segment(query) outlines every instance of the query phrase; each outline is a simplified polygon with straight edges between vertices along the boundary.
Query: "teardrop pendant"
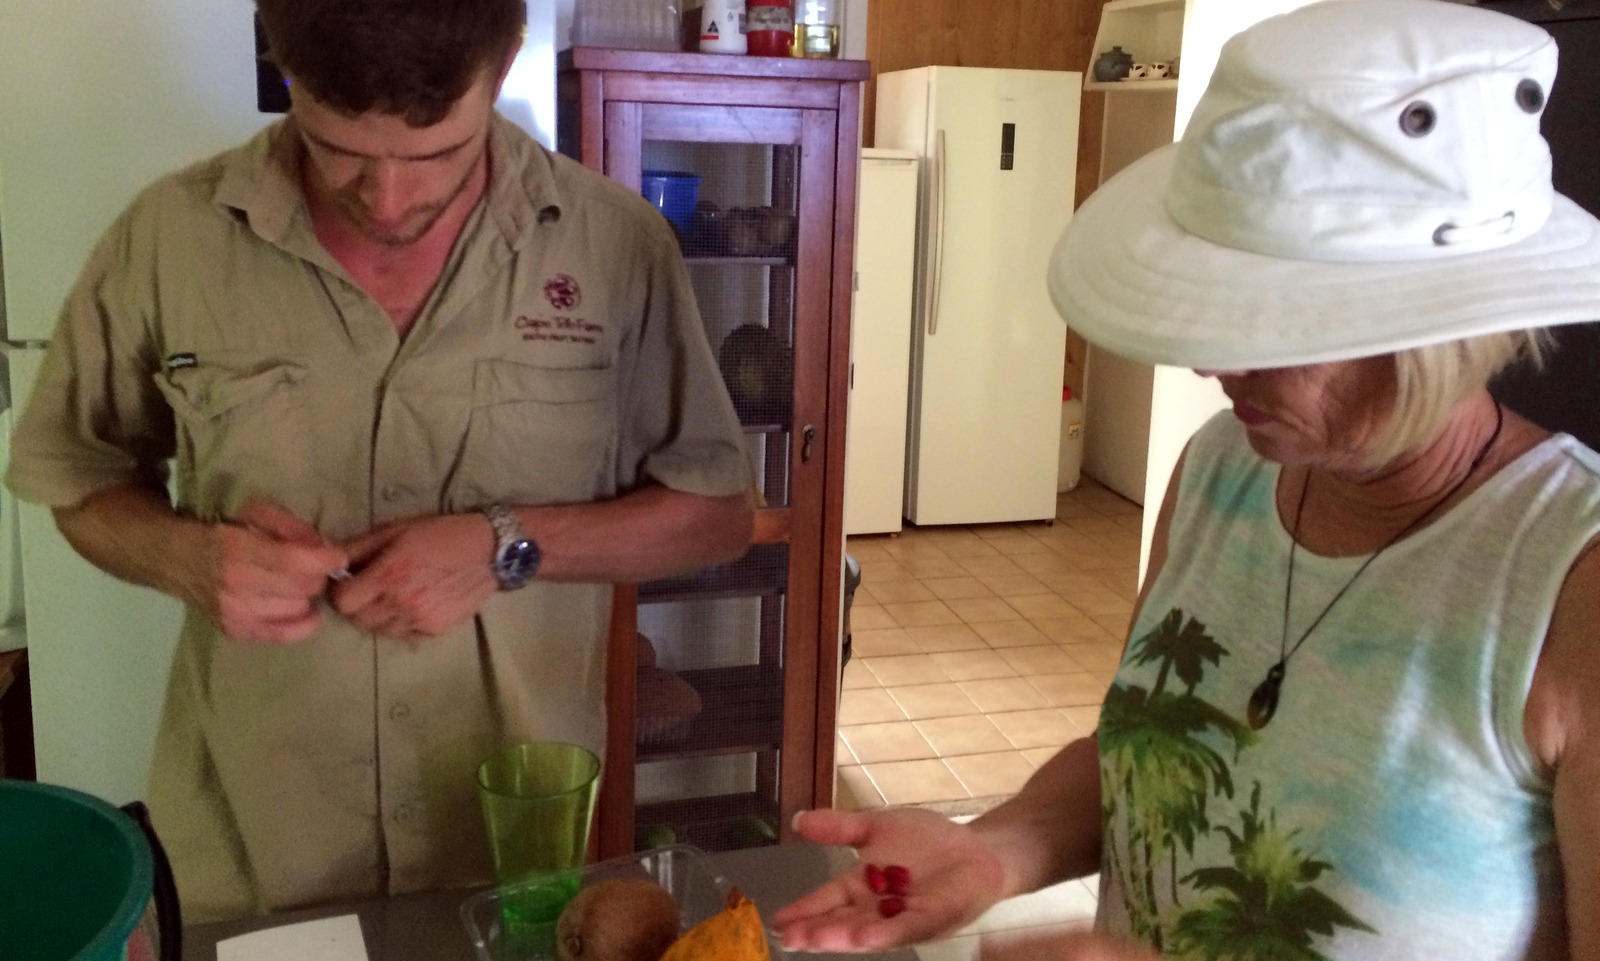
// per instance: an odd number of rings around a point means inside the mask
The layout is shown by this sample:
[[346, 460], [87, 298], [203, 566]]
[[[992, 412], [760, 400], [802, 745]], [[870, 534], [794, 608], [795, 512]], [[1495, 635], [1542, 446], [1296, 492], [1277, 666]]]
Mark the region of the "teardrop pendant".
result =
[[1278, 707], [1281, 687], [1285, 674], [1284, 662], [1280, 661], [1271, 668], [1262, 682], [1255, 688], [1250, 697], [1247, 708], [1247, 721], [1251, 730], [1261, 730], [1271, 721]]

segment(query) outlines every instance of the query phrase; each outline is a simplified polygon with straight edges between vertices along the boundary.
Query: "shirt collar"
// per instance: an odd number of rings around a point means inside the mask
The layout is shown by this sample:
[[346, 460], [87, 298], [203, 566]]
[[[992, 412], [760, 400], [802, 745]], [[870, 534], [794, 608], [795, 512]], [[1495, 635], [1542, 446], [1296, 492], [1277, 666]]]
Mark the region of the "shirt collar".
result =
[[309, 232], [309, 220], [304, 215], [304, 199], [299, 180], [300, 142], [292, 118], [287, 117], [267, 127], [228, 155], [213, 198], [214, 202], [246, 220], [254, 231], [267, 240], [287, 246], [295, 225]]
[[557, 184], [551, 155], [497, 112], [491, 118], [488, 145], [490, 156], [490, 183], [486, 192], [490, 221], [496, 226], [508, 247], [517, 251], [532, 241], [536, 226], [560, 221], [566, 201]]

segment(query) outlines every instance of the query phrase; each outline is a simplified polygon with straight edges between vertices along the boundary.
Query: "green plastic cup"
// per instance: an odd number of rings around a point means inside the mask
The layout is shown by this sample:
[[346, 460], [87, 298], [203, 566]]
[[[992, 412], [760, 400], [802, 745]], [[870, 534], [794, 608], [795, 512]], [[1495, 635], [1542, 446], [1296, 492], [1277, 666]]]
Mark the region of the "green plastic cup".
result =
[[478, 768], [478, 785], [496, 878], [501, 889], [503, 922], [507, 944], [526, 957], [553, 957], [555, 921], [579, 888], [579, 872], [585, 861], [600, 769], [599, 757], [581, 746], [560, 742], [535, 742], [512, 745], [490, 756]]

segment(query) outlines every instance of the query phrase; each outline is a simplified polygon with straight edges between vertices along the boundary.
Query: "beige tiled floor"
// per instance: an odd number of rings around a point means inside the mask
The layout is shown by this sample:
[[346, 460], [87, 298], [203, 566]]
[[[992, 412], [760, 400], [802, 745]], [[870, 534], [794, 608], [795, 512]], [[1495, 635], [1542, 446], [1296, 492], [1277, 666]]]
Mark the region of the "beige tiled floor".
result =
[[836, 805], [849, 809], [942, 802], [978, 809], [1014, 792], [1059, 747], [1095, 727], [1101, 698], [1120, 658], [1125, 629], [1135, 596], [1142, 509], [1085, 477], [1079, 487], [1058, 497], [1057, 522], [906, 529], [900, 534], [849, 537], [847, 550], [862, 566], [862, 581], [852, 604], [853, 659], [845, 668], [840, 717]]

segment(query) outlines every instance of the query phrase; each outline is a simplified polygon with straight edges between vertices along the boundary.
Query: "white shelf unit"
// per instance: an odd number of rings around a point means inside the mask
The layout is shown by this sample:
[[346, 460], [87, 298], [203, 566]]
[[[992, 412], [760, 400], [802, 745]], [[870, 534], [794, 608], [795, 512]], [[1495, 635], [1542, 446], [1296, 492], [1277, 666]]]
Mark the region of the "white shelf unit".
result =
[[[1177, 78], [1089, 82], [1084, 90], [1105, 92], [1100, 179], [1101, 183], [1132, 161], [1173, 140], [1178, 82]], [[1092, 55], [1093, 59], [1118, 45], [1138, 62], [1178, 61], [1179, 70], [1186, 0], [1112, 0], [1103, 6]], [[1086, 68], [1087, 77], [1093, 76], [1093, 61]]]
[[[1172, 61], [1180, 56], [1186, 0], [1111, 0], [1103, 6], [1093, 49], [1096, 56], [1118, 45], [1137, 62]], [[1125, 81], [1131, 88], [1160, 81]], [[1092, 77], [1092, 62], [1090, 71], [1086, 71], [1086, 77]]]
[[[1091, 346], [1086, 354], [1084, 394], [1085, 410], [1083, 472], [1135, 502], [1144, 503], [1154, 370], [1151, 366], [1130, 361]], [[1100, 184], [1145, 154], [1172, 142], [1175, 131], [1178, 79], [1086, 83], [1085, 91], [1105, 93], [1099, 177]], [[1119, 45], [1135, 62], [1176, 61], [1180, 56], [1187, 0], [1112, 0], [1104, 5], [1091, 58]], [[1093, 58], [1084, 75], [1093, 77]]]
[[1090, 82], [1085, 84], [1084, 89], [1089, 92], [1111, 92], [1136, 94], [1169, 91], [1176, 92], [1178, 85], [1177, 79], [1158, 79], [1156, 80], [1127, 80], [1112, 82]]

